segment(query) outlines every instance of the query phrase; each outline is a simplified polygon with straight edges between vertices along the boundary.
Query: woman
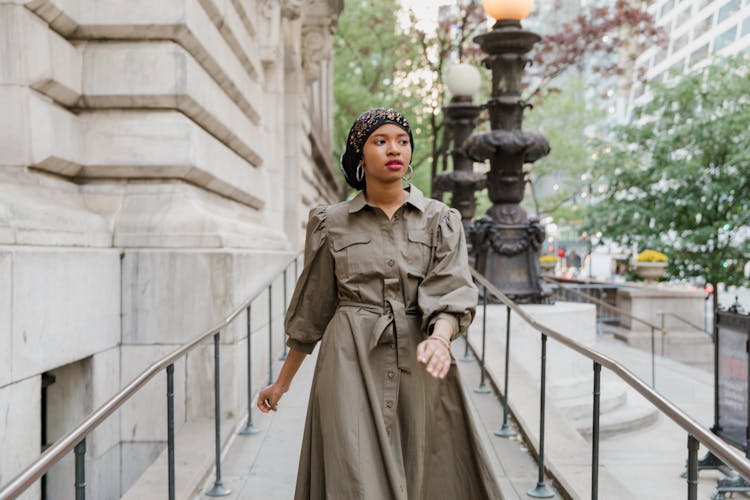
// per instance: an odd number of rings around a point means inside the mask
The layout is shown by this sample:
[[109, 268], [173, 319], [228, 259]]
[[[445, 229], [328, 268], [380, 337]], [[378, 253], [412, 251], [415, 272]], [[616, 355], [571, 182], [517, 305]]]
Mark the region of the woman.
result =
[[350, 129], [342, 164], [348, 184], [363, 191], [349, 201], [311, 210], [307, 231], [305, 263], [287, 313], [285, 325], [290, 351], [276, 382], [258, 395], [258, 408], [263, 412], [274, 411], [305, 356], [321, 341], [310, 397], [297, 479], [295, 499], [421, 500], [490, 499], [501, 498], [476, 434], [450, 351], [450, 342], [465, 332], [473, 317], [478, 295], [470, 277], [460, 215], [440, 202], [425, 198], [414, 185], [404, 189], [401, 183], [410, 167], [414, 141], [409, 125], [402, 115], [391, 109], [372, 109], [362, 114]]

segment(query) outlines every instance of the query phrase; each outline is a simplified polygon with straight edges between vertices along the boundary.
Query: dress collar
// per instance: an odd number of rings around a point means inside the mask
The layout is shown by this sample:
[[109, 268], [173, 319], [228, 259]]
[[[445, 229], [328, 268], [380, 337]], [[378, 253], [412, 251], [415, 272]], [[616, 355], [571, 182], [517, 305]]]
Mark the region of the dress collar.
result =
[[[419, 210], [424, 213], [426, 202], [424, 195], [417, 187], [411, 184], [404, 189], [408, 192], [406, 203], [411, 205]], [[371, 206], [365, 199], [364, 191], [361, 191], [353, 198], [348, 202], [349, 208], [349, 213], [354, 213], [360, 211], [366, 206]]]

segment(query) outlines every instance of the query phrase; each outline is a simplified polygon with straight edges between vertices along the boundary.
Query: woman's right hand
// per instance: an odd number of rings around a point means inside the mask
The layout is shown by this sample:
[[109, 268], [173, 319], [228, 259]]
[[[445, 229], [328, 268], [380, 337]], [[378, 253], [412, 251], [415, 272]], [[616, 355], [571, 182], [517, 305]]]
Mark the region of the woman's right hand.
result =
[[277, 411], [279, 402], [285, 391], [277, 382], [260, 391], [257, 401], [257, 406], [260, 411], [267, 414], [270, 410]]

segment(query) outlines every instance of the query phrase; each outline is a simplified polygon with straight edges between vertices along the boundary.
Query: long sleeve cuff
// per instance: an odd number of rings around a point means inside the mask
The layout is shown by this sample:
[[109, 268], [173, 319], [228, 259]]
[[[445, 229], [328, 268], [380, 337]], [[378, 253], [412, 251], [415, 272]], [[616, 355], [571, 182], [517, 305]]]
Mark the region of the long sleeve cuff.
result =
[[287, 338], [286, 344], [289, 348], [299, 352], [302, 352], [308, 355], [314, 351], [317, 342], [308, 343], [304, 343], [291, 338]]
[[432, 318], [430, 320], [428, 324], [427, 331], [428, 335], [432, 335], [436, 322], [441, 319], [447, 321], [451, 326], [451, 340], [454, 340], [458, 336], [459, 330], [459, 325], [458, 320], [454, 314], [446, 313], [442, 312], [437, 314]]

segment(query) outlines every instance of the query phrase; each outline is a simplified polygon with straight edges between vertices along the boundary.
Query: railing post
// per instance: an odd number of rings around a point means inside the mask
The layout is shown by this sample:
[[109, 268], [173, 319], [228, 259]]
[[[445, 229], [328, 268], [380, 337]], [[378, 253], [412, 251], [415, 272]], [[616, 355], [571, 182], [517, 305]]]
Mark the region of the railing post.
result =
[[252, 400], [253, 391], [252, 380], [252, 342], [251, 338], [252, 334], [251, 329], [251, 307], [249, 304], [247, 308], [247, 373], [247, 393], [248, 415], [246, 425], [239, 433], [241, 435], [253, 435], [258, 433], [259, 431], [254, 427], [252, 413], [253, 409]]
[[551, 498], [555, 496], [553, 491], [547, 487], [544, 481], [544, 455], [545, 433], [545, 419], [546, 365], [546, 355], [547, 335], [542, 333], [541, 350], [541, 382], [540, 405], [540, 430], [539, 445], [538, 468], [538, 481], [536, 486], [527, 492], [528, 495], [535, 498]]
[[483, 307], [482, 330], [482, 350], [480, 364], [480, 385], [473, 389], [475, 393], [485, 394], [492, 391], [485, 385], [485, 378], [486, 338], [487, 303], [487, 289], [483, 285]]
[[651, 326], [651, 371], [652, 384], [651, 385], [654, 390], [655, 388], [655, 331], [653, 326]]
[[75, 496], [76, 500], [85, 500], [86, 493], [85, 468], [86, 438], [84, 438], [74, 447], [75, 461]]
[[601, 365], [594, 361], [594, 380], [593, 403], [592, 442], [592, 481], [591, 500], [598, 500], [598, 476], [599, 460], [600, 416], [600, 387]]
[[272, 357], [273, 355], [272, 350], [273, 352], [272, 344], [273, 340], [272, 336], [273, 332], [272, 327], [272, 284], [270, 284], [268, 288], [268, 365], [268, 385], [273, 385], [273, 361]]
[[[286, 314], [287, 304], [287, 269], [285, 268], [283, 272], [283, 313]], [[282, 335], [282, 341], [283, 347], [282, 354], [278, 360], [283, 361], [287, 358], [287, 350], [286, 339], [284, 335]]]
[[175, 427], [174, 422], [174, 364], [169, 364], [166, 369], [167, 377], [167, 430], [168, 452], [168, 500], [175, 500], [175, 440], [174, 431]]
[[688, 487], [688, 500], [697, 500], [698, 474], [698, 454], [699, 442], [692, 435], [688, 435], [688, 481], [687, 479]]
[[467, 330], [464, 335], [464, 352], [463, 356], [459, 359], [459, 361], [464, 362], [468, 362], [473, 361], [473, 357], [470, 352], [469, 349], [470, 346], [468, 336], [469, 338], [469, 331]]
[[221, 475], [221, 417], [220, 394], [220, 331], [214, 334], [214, 373], [215, 427], [215, 461], [216, 473], [214, 485], [205, 495], [215, 497], [226, 496], [232, 492], [223, 486]]
[[501, 428], [493, 433], [497, 436], [502, 437], [510, 437], [516, 434], [515, 433], [508, 424], [509, 406], [509, 398], [508, 394], [509, 384], [509, 368], [510, 336], [511, 310], [510, 306], [506, 306], [506, 342], [505, 351], [504, 382], [503, 405], [503, 422]]
[[666, 313], [662, 312], [661, 321], [661, 355], [664, 356], [665, 348], [665, 319]]

